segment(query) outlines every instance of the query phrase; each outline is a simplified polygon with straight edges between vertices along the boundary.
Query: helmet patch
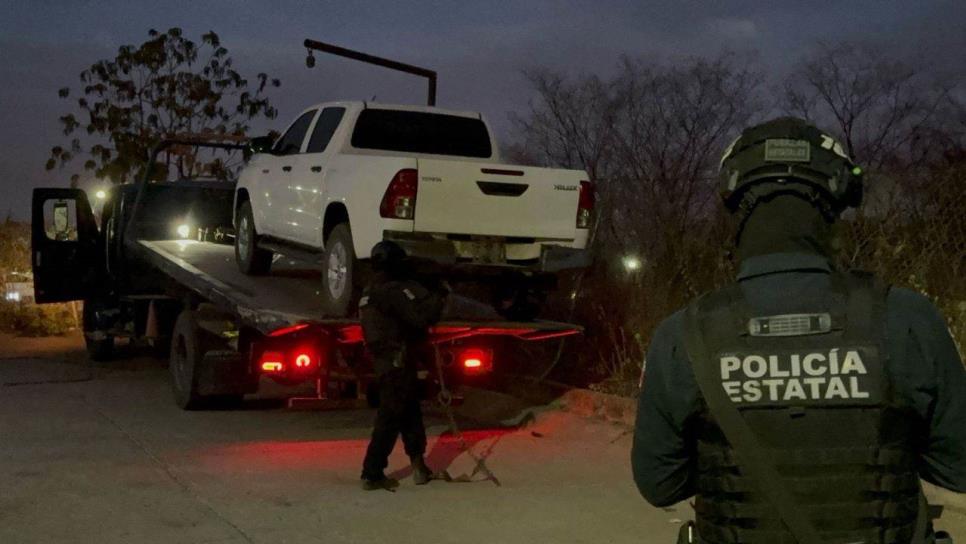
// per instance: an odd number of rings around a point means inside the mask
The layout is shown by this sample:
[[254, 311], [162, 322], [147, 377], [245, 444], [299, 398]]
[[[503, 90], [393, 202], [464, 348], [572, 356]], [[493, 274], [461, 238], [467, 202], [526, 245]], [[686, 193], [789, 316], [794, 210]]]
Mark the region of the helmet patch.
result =
[[765, 160], [776, 162], [810, 162], [811, 158], [811, 148], [809, 142], [804, 140], [784, 139], [767, 139], [765, 149]]

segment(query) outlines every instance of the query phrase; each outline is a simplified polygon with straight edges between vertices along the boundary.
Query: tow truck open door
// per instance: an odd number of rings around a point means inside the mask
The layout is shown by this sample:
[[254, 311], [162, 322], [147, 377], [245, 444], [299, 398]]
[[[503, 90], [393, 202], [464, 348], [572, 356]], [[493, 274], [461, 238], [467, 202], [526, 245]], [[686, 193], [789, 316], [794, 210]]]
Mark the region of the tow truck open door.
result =
[[63, 188], [39, 188], [33, 190], [32, 209], [32, 265], [34, 277], [35, 300], [39, 303], [60, 302], [83, 299], [88, 296], [95, 283], [95, 266], [97, 261], [98, 230], [93, 212], [86, 194], [83, 190]]

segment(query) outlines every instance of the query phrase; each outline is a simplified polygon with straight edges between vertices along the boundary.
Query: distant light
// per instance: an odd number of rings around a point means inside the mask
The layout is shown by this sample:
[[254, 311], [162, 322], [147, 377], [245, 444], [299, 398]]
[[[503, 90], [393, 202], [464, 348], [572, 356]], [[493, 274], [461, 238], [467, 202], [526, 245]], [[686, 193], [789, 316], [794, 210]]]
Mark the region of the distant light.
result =
[[6, 300], [15, 302], [20, 301], [21, 297], [19, 292], [8, 292], [6, 295]]
[[95, 196], [97, 199], [102, 200], [106, 199], [107, 195], [107, 193], [105, 190], [101, 189], [96, 191]]
[[641, 267], [641, 263], [640, 259], [634, 256], [626, 256], [622, 258], [622, 263], [626, 271], [631, 272], [639, 270]]
[[186, 224], [182, 224], [177, 227], [177, 233], [180, 238], [187, 239], [190, 234], [190, 226]]
[[862, 174], [862, 168], [858, 166], [855, 166], [852, 170], [852, 174], [856, 176], [858, 176]]

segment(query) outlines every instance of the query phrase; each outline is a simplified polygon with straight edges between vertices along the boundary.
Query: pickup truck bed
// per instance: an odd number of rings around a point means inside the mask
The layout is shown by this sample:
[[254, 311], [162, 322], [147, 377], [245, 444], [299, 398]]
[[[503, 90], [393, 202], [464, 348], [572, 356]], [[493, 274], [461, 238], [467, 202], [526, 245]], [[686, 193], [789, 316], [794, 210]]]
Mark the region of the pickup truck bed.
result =
[[[361, 341], [361, 327], [357, 319], [321, 319], [320, 273], [290, 264], [283, 259], [275, 263], [269, 276], [248, 276], [237, 270], [233, 246], [189, 240], [142, 241], [136, 245], [141, 256], [180, 285], [194, 292], [202, 298], [239, 317], [242, 322], [264, 334], [298, 323], [316, 323], [337, 331], [344, 342]], [[435, 340], [442, 341], [484, 334], [516, 337], [525, 340], [538, 340], [580, 333], [582, 329], [572, 324], [549, 321], [513, 322], [490, 319], [469, 319], [448, 313], [434, 331]]]

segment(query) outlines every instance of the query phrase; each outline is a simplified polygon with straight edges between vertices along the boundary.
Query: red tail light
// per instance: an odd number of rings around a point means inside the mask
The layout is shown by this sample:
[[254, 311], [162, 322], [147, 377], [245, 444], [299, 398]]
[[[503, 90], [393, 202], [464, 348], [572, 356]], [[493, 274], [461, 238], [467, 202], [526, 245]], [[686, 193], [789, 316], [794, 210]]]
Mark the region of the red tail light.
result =
[[262, 353], [259, 363], [259, 367], [263, 372], [270, 373], [276, 373], [284, 371], [283, 353], [267, 351]]
[[575, 227], [585, 229], [590, 227], [596, 201], [594, 185], [588, 181], [581, 181], [580, 184], [578, 204], [578, 209]]
[[294, 325], [283, 327], [275, 330], [269, 333], [268, 336], [273, 337], [285, 336], [285, 335], [306, 329], [310, 326], [308, 323], [299, 323]]
[[270, 351], [264, 351], [260, 357], [258, 367], [262, 372], [270, 374], [281, 374], [287, 371], [298, 373], [307, 372], [316, 369], [320, 364], [320, 358], [317, 350], [311, 347], [300, 347], [288, 352]]
[[389, 185], [380, 204], [380, 214], [382, 218], [413, 219], [416, 202], [418, 183], [418, 171], [414, 169], [402, 169], [394, 176]]
[[309, 350], [299, 350], [294, 352], [292, 356], [293, 365], [296, 370], [307, 370], [314, 366], [315, 362], [315, 355], [313, 351]]
[[476, 348], [468, 348], [459, 353], [459, 357], [460, 365], [465, 373], [469, 375], [477, 375], [487, 373], [491, 371], [493, 366], [493, 354], [491, 350]]

